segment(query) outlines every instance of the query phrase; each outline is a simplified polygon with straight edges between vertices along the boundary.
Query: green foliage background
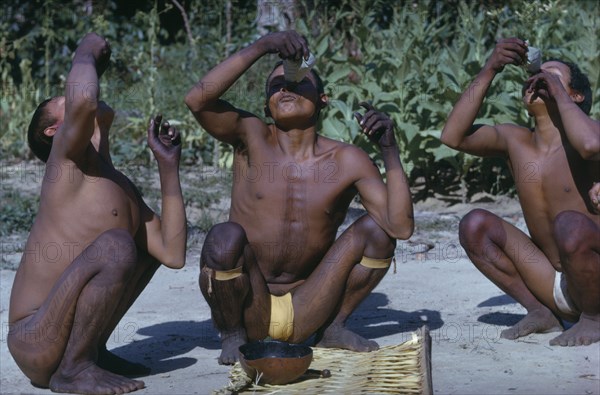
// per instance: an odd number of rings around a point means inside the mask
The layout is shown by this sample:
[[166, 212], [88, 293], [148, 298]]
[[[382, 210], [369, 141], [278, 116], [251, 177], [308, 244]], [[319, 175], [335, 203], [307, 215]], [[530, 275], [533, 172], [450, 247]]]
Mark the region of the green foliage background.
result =
[[[418, 200], [436, 194], [465, 199], [477, 192], [512, 193], [512, 180], [502, 160], [476, 158], [453, 151], [440, 144], [439, 135], [453, 104], [489, 56], [498, 38], [517, 36], [542, 49], [544, 58], [556, 57], [576, 62], [591, 79], [594, 100], [600, 97], [600, 59], [598, 50], [600, 9], [596, 1], [538, 0], [528, 1], [448, 1], [314, 0], [298, 2], [299, 17], [295, 27], [308, 38], [311, 49], [318, 58], [317, 68], [325, 81], [331, 104], [322, 116], [322, 134], [362, 146], [375, 160], [379, 160], [377, 151], [361, 136], [351, 113], [359, 109], [358, 102], [368, 100], [391, 116], [396, 123], [403, 160]], [[33, 111], [40, 101], [47, 97], [61, 94], [73, 51], [79, 39], [87, 32], [95, 31], [109, 39], [113, 48], [112, 64], [102, 80], [102, 96], [118, 113], [111, 133], [113, 158], [119, 167], [147, 162], [150, 157], [145, 145], [145, 126], [150, 114], [160, 111], [183, 132], [184, 140], [184, 163], [227, 166], [231, 158], [229, 147], [216, 144], [197, 124], [183, 103], [185, 92], [207, 71], [227, 56], [258, 38], [256, 25], [257, 9], [255, 0], [232, 0], [230, 14], [225, 0], [182, 0], [189, 23], [189, 34], [185, 28], [181, 14], [171, 1], [76, 0], [68, 4], [57, 1], [33, 1], [4, 5], [0, 22], [0, 73], [2, 92], [0, 107], [0, 153], [3, 158], [23, 159], [31, 156], [26, 145], [26, 130]], [[514, 122], [524, 125], [532, 124], [520, 102], [520, 87], [526, 76], [525, 70], [508, 66], [494, 84], [480, 113], [480, 121], [488, 123]], [[258, 114], [263, 114], [265, 78], [277, 56], [267, 56], [257, 62], [226, 95], [233, 104]], [[600, 105], [597, 101], [592, 108], [592, 117], [600, 119]], [[279, 7], [274, 0], [270, 7]]]

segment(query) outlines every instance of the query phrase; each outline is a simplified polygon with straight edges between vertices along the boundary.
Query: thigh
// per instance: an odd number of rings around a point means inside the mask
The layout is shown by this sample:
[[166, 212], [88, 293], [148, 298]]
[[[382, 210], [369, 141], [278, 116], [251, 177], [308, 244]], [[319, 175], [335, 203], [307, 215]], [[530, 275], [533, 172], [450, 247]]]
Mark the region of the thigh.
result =
[[503, 250], [501, 251], [511, 260], [528, 289], [545, 305], [555, 312], [557, 311], [553, 295], [554, 280], [556, 275], [556, 271], [546, 255], [540, 249], [530, 238], [530, 237], [510, 223], [498, 218], [501, 223], [501, 228], [505, 235], [505, 241], [504, 245], [499, 247]]
[[135, 245], [132, 238], [126, 231], [119, 230], [111, 231], [102, 234], [78, 256], [72, 262], [57, 280], [44, 302], [35, 313], [16, 322], [11, 325], [7, 342], [12, 355], [21, 369], [31, 378], [30, 374], [43, 376], [45, 372], [51, 374], [57, 367], [61, 359], [72, 331], [77, 330], [81, 331], [86, 329], [74, 325], [75, 306], [83, 289], [90, 280], [102, 270], [117, 272], [114, 265], [119, 265], [123, 257], [117, 255], [126, 255], [125, 260], [135, 262]]
[[367, 235], [365, 235], [361, 226], [361, 218], [353, 224], [335, 241], [316, 268], [305, 281], [293, 291], [293, 301], [295, 320], [295, 329], [294, 338], [298, 332], [309, 335], [319, 328], [328, 318], [342, 299], [348, 277], [351, 271], [362, 258], [367, 242]]

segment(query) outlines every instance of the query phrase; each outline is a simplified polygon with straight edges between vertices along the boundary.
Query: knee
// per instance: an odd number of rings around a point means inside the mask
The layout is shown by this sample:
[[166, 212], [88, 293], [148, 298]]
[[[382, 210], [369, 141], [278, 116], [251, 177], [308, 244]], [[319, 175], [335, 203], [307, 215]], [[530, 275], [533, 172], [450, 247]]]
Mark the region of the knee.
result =
[[484, 209], [474, 209], [465, 215], [461, 220], [459, 224], [459, 240], [464, 249], [468, 249], [468, 246], [474, 244], [481, 242], [482, 237], [490, 231], [491, 227], [496, 225], [494, 219], [496, 218], [495, 215]]
[[84, 252], [87, 258], [95, 257], [100, 260], [104, 268], [108, 266], [112, 270], [116, 272], [121, 271], [128, 273], [133, 271], [138, 260], [136, 244], [132, 236], [127, 230], [121, 229], [110, 229], [101, 234]]
[[226, 222], [215, 225], [211, 228], [206, 237], [203, 247], [201, 257], [201, 266], [207, 265], [213, 269], [229, 270], [239, 266], [238, 261], [243, 255], [244, 248], [248, 243], [245, 231], [241, 225], [233, 222]]
[[577, 253], [580, 249], [585, 248], [586, 242], [585, 231], [588, 227], [588, 220], [586, 216], [576, 211], [563, 211], [556, 216], [553, 226], [553, 232], [554, 238], [561, 255], [565, 256], [569, 256]]
[[356, 225], [360, 231], [360, 237], [364, 239], [365, 243], [364, 255], [373, 258], [387, 258], [393, 255], [396, 245], [396, 240], [392, 238], [368, 215], [365, 215], [356, 221]]

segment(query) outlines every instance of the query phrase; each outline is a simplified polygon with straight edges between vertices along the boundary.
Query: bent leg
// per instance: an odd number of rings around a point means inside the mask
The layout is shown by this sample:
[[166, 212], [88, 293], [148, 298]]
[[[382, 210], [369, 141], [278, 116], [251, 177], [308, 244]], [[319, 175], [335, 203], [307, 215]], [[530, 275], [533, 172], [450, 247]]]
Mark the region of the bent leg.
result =
[[126, 288], [136, 262], [135, 243], [127, 231], [115, 229], [103, 233], [74, 260], [57, 281], [45, 302], [35, 314], [17, 322], [12, 326], [7, 340], [10, 351], [19, 366], [35, 385], [48, 386], [55, 392], [102, 393], [121, 393], [143, 388], [144, 382], [124, 378], [99, 368], [96, 364], [98, 346], [101, 336]]
[[[215, 225], [208, 233], [202, 251], [200, 264], [201, 268], [199, 282], [202, 293], [210, 307], [213, 321], [221, 336], [222, 350], [219, 360], [219, 364], [233, 364], [238, 360], [238, 347], [246, 343], [248, 338], [247, 329], [253, 339], [257, 336], [254, 332], [267, 332], [262, 328], [255, 326], [244, 327], [244, 311], [250, 309], [253, 313], [253, 322], [268, 324], [269, 303], [267, 286], [254, 261], [253, 253], [248, 243], [244, 229], [238, 224], [230, 222]], [[215, 271], [224, 272], [246, 269], [230, 279], [219, 280]]]
[[511, 296], [527, 309], [527, 314], [523, 319], [512, 327], [501, 332], [501, 338], [515, 339], [529, 334], [560, 330], [560, 323], [553, 313], [557, 311], [553, 297], [553, 287], [556, 271], [546, 257], [526, 234], [497, 216], [485, 210], [475, 209], [467, 214], [459, 223], [459, 239], [469, 258], [482, 273], [502, 290]]
[[573, 211], [561, 212], [555, 219], [554, 228], [554, 235], [560, 253], [563, 270], [566, 276], [568, 294], [582, 313], [578, 322], [559, 336], [550, 341], [550, 345], [572, 346], [587, 345], [600, 341], [600, 226], [581, 213]]
[[136, 376], [150, 374], [150, 368], [141, 364], [128, 361], [110, 352], [106, 348], [106, 344], [110, 336], [122, 318], [148, 284], [158, 268], [162, 264], [147, 252], [138, 248], [137, 253], [138, 258], [133, 275], [124, 294], [100, 340], [98, 355], [98, 366], [111, 372], [128, 376]]
[[377, 343], [363, 338], [345, 328], [344, 324], [349, 315], [370, 293], [385, 275], [388, 269], [369, 269], [358, 264], [364, 256], [377, 259], [388, 258], [394, 254], [395, 242], [366, 214], [349, 227], [336, 241], [313, 273], [293, 294], [293, 302], [295, 313], [293, 342], [302, 342], [320, 328], [318, 335], [318, 346], [342, 348], [357, 351], [370, 351], [378, 348]]
[[[357, 263], [352, 269], [348, 278], [342, 300], [334, 312], [333, 320], [324, 326], [318, 335], [317, 347], [342, 348], [357, 351], [370, 351], [378, 349], [379, 345], [374, 341], [363, 338], [345, 328], [345, 323], [348, 317], [373, 290], [386, 274], [389, 268], [369, 268]], [[368, 216], [364, 216], [356, 222], [365, 239], [365, 248], [362, 255], [370, 258], [383, 259], [393, 256], [395, 248], [395, 240], [391, 238]]]

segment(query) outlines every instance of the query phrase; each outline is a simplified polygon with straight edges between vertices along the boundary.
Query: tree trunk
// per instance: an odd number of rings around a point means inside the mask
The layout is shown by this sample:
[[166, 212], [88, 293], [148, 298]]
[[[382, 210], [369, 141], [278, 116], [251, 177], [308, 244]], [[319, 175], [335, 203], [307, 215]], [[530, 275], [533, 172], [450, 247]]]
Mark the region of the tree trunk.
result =
[[297, 0], [257, 0], [257, 28], [258, 32], [261, 36], [273, 31], [281, 31], [293, 29], [295, 26], [295, 22], [299, 14], [299, 9], [297, 5]]

